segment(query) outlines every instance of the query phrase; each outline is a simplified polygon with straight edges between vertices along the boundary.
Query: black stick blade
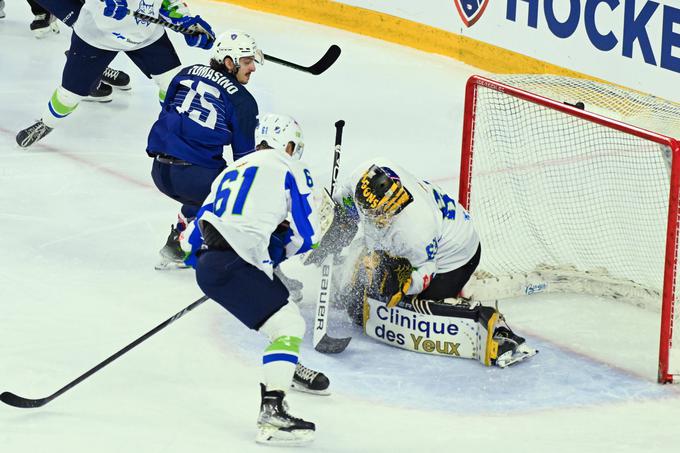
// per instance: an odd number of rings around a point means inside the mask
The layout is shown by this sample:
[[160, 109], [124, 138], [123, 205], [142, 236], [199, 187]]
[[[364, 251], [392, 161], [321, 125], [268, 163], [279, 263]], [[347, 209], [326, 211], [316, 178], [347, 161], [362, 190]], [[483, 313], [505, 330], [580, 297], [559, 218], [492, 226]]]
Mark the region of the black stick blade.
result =
[[351, 341], [351, 337], [343, 338], [334, 338], [324, 334], [320, 341], [315, 346], [315, 350], [322, 353], [329, 353], [334, 354], [338, 353], [343, 352]]
[[323, 57], [316, 63], [309, 68], [309, 72], [314, 75], [318, 75], [322, 73], [332, 66], [339, 57], [341, 53], [341, 48], [333, 43], [329, 48]]
[[3, 392], [0, 396], [0, 401], [11, 406], [19, 408], [30, 408], [41, 407], [50, 399], [46, 398], [36, 399], [32, 399], [24, 398], [10, 392]]
[[274, 63], [280, 64], [297, 70], [313, 74], [314, 75], [318, 75], [324, 72], [334, 64], [341, 54], [341, 50], [339, 46], [332, 44], [323, 56], [314, 64], [307, 67], [267, 54], [264, 55], [265, 59]]

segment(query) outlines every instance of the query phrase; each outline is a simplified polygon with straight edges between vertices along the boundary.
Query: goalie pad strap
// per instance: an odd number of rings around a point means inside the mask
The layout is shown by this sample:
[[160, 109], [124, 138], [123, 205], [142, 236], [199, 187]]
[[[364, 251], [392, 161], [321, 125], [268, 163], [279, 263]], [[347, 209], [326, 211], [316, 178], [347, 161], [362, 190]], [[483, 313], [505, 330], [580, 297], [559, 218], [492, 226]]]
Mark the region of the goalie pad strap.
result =
[[493, 358], [494, 362], [498, 355], [498, 342], [493, 339], [493, 333], [495, 329], [495, 325], [499, 318], [499, 314], [496, 310], [491, 316], [487, 323], [486, 329], [487, 333], [484, 361], [483, 360], [484, 365], [489, 366], [493, 365], [492, 360]]

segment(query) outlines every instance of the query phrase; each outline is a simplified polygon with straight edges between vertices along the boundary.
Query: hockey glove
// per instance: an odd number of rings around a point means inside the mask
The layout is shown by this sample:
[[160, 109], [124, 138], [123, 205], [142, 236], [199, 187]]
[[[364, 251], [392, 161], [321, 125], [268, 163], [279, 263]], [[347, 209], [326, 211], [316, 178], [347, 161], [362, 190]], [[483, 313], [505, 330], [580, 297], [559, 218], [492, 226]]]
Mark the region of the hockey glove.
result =
[[318, 266], [322, 263], [327, 256], [339, 253], [350, 244], [355, 236], [358, 229], [358, 216], [353, 216], [351, 212], [344, 207], [334, 202], [334, 211], [333, 220], [328, 230], [324, 235], [318, 247], [312, 251], [306, 259], [304, 264], [314, 264]]
[[289, 239], [290, 233], [287, 221], [283, 221], [271, 235], [268, 250], [273, 267], [276, 267], [287, 258], [285, 246]]
[[195, 34], [185, 34], [184, 37], [187, 44], [191, 47], [198, 47], [206, 50], [211, 48], [215, 40], [215, 36], [209, 24], [199, 16], [188, 16], [178, 21], [178, 24], [186, 28], [195, 32]]
[[112, 18], [116, 20], [122, 20], [128, 13], [128, 5], [126, 0], [104, 0], [105, 6], [103, 11], [103, 15]]
[[383, 251], [378, 251], [374, 252], [378, 257], [379, 261], [376, 268], [372, 283], [373, 291], [377, 296], [378, 300], [386, 302], [389, 309], [394, 306], [403, 298], [410, 287], [412, 282], [412, 267], [408, 259], [399, 257], [395, 257]]
[[159, 12], [160, 16], [168, 22], [172, 23], [176, 23], [175, 21], [182, 19], [186, 16], [190, 16], [190, 12], [187, 4], [182, 0], [163, 0]]

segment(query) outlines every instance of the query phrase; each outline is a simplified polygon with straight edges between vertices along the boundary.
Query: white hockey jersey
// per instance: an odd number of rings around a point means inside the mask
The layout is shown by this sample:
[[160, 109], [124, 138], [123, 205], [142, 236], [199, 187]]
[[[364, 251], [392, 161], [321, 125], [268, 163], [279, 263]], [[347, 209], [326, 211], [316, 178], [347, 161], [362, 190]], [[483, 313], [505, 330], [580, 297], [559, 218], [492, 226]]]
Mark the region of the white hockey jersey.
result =
[[128, 0], [128, 9], [132, 13], [121, 20], [117, 20], [103, 15], [104, 2], [97, 0], [86, 0], [81, 10], [78, 18], [74, 24], [73, 29], [77, 36], [89, 44], [100, 49], [116, 51], [130, 51], [145, 47], [159, 39], [164, 34], [164, 26], [155, 24], [133, 17], [132, 12], [137, 11], [149, 16], [158, 17], [162, 0]]
[[342, 204], [347, 197], [354, 199], [355, 189], [363, 174], [373, 164], [391, 169], [400, 179], [402, 183], [413, 197], [413, 201], [394, 217], [388, 226], [380, 228], [365, 219], [359, 209], [359, 215], [361, 219], [359, 232], [369, 250], [383, 250], [395, 256], [407, 258], [415, 269], [412, 274], [412, 284], [407, 293], [416, 294], [425, 290], [434, 274], [449, 272], [466, 264], [475, 254], [480, 242], [469, 214], [455, 199], [441, 190], [438, 186], [418, 179], [399, 165], [385, 158], [376, 158], [359, 165], [350, 176], [342, 181], [333, 197], [338, 202]]
[[288, 220], [290, 225], [285, 242], [286, 257], [305, 252], [316, 246], [320, 238], [319, 213], [312, 194], [313, 182], [310, 172], [302, 162], [292, 159], [283, 150], [264, 150], [254, 152], [230, 164], [213, 182], [211, 190], [195, 220], [181, 236], [181, 243], [184, 250], [188, 252], [197, 245], [192, 239], [199, 221], [207, 222], [214, 226], [241, 258], [265, 272], [269, 277], [273, 279], [273, 266], [268, 249], [271, 235], [284, 220]]

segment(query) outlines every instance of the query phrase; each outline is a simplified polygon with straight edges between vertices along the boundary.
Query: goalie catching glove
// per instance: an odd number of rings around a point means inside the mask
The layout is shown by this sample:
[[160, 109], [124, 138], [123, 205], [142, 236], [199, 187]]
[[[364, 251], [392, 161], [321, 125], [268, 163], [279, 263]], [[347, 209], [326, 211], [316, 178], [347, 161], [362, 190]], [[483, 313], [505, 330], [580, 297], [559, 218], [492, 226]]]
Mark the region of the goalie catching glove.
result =
[[319, 266], [328, 255], [334, 255], [339, 253], [353, 241], [358, 229], [358, 215], [356, 211], [344, 205], [340, 205], [331, 198], [328, 192], [324, 191], [321, 211], [323, 224], [324, 210], [332, 214], [331, 222], [317, 248], [311, 251], [304, 263], [305, 265], [312, 264]]

